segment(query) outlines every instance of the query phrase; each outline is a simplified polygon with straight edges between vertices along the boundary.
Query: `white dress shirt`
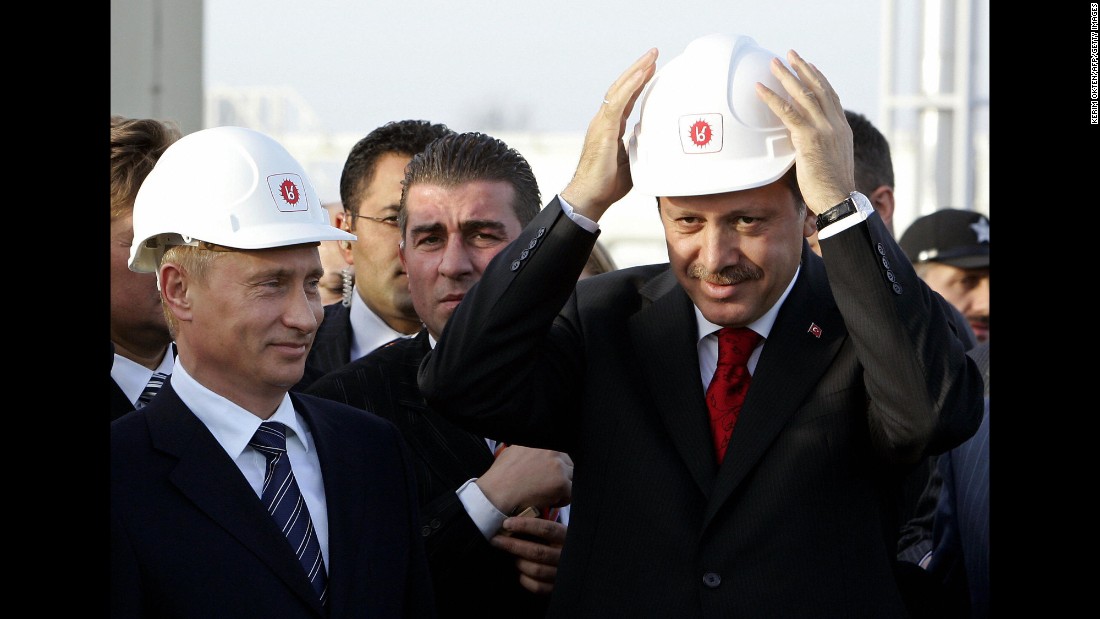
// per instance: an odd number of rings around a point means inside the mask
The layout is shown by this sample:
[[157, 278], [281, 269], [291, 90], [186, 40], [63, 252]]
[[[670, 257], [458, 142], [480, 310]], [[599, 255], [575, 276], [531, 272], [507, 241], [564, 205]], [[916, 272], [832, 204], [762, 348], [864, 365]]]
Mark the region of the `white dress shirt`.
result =
[[350, 322], [352, 333], [352, 338], [350, 352], [351, 357], [348, 362], [356, 360], [395, 339], [415, 336], [415, 333], [408, 335], [402, 333], [392, 328], [370, 309], [360, 296], [357, 290], [353, 290], [352, 299], [350, 307]]
[[[120, 388], [133, 405], [135, 404], [155, 372], [127, 358], [115, 353], [111, 371], [111, 377]], [[168, 375], [172, 373], [175, 360], [173, 352], [174, 344], [170, 344], [163, 357], [160, 364], [155, 371]]]
[[[172, 386], [180, 398], [208, 429], [238, 467], [257, 495], [261, 497], [267, 462], [265, 456], [248, 444], [264, 420], [205, 387], [188, 374], [182, 364], [177, 362], [172, 375]], [[296, 479], [311, 516], [324, 560], [328, 563], [328, 532], [327, 505], [319, 461], [309, 430], [301, 417], [294, 409], [289, 395], [285, 395], [276, 412], [267, 421], [284, 423], [287, 428], [287, 453]]]

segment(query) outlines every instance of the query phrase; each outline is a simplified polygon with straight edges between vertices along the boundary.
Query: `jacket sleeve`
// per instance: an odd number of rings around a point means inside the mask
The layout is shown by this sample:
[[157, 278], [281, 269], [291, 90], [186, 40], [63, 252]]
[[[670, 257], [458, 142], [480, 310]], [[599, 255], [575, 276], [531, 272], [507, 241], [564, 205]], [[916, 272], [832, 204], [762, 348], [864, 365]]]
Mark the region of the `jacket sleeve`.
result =
[[451, 317], [434, 350], [422, 362], [419, 374], [419, 387], [431, 407], [469, 430], [509, 442], [561, 450], [565, 450], [565, 423], [557, 411], [568, 409], [566, 391], [555, 386], [578, 384], [582, 379], [583, 354], [579, 338], [570, 336], [569, 326], [555, 319], [569, 300], [598, 235], [587, 231], [565, 216], [556, 197], [523, 231], [520, 236], [494, 258]]
[[820, 242], [831, 289], [849, 331], [864, 372], [863, 378], [869, 397], [868, 421], [873, 443], [882, 457], [897, 463], [915, 463], [922, 455], [943, 453], [973, 435], [981, 421], [983, 380], [973, 360], [966, 354], [964, 342], [956, 336], [941, 298], [918, 277], [913, 267], [876, 214], [864, 222]]

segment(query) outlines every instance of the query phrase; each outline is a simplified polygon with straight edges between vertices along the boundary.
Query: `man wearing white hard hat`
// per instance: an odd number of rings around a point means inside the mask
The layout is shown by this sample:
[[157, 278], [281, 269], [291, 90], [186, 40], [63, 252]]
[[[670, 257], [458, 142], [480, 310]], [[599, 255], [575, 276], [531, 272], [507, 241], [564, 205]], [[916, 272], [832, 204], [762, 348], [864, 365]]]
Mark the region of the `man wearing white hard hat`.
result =
[[[588, 128], [578, 168], [569, 184], [490, 266], [456, 311], [420, 371], [419, 382], [431, 406], [473, 430], [512, 442], [569, 452], [575, 463], [571, 515], [549, 617], [907, 617], [892, 569], [897, 523], [889, 512], [900, 476], [926, 453], [946, 450], [974, 434], [982, 415], [982, 377], [950, 330], [942, 306], [920, 280], [863, 195], [854, 192], [851, 134], [838, 96], [819, 70], [792, 51], [788, 66], [749, 37], [716, 35], [697, 39], [658, 73], [655, 48], [642, 56], [613, 83]], [[657, 197], [670, 263], [628, 268], [575, 282], [598, 235], [602, 214], [632, 188]], [[626, 120], [641, 96], [640, 120], [625, 146]], [[813, 253], [805, 240], [819, 228], [823, 257]]]
[[333, 227], [301, 165], [270, 136], [240, 127], [218, 127], [186, 135], [166, 150], [137, 193], [133, 215], [134, 236], [129, 265], [133, 271], [154, 272], [178, 354], [172, 374], [149, 405], [111, 424], [111, 617], [433, 617], [435, 613], [421, 534], [415, 483], [407, 449], [393, 424], [363, 411], [327, 400], [287, 392], [302, 376], [305, 360], [323, 313], [318, 283], [323, 273], [318, 248], [320, 240], [354, 240], [355, 236]]

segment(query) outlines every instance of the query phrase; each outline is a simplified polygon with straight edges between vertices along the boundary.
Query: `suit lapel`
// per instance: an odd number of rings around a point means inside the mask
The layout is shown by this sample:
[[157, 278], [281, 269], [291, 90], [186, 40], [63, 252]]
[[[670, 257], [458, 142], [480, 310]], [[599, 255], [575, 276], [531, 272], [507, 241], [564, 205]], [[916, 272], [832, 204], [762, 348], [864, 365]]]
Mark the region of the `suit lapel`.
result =
[[322, 609], [319, 601], [286, 539], [236, 465], [213, 436], [178, 397], [167, 381], [155, 401], [146, 407], [148, 424], [154, 447], [177, 457], [178, 461], [169, 479], [198, 508], [267, 564], [286, 585], [321, 613]]
[[[646, 284], [639, 293], [655, 301], [630, 319], [630, 331], [643, 371], [644, 385], [654, 402], [670, 438], [704, 495], [709, 495], [715, 479], [714, 457], [703, 390], [700, 381], [694, 312], [692, 302], [670, 271], [666, 271]], [[687, 325], [686, 329], [670, 328], [671, 325]]]
[[334, 327], [332, 334], [332, 345], [325, 348], [329, 351], [328, 357], [325, 361], [327, 372], [341, 367], [350, 361], [351, 351], [352, 330], [350, 320], [350, 307], [345, 307], [341, 304], [332, 304], [335, 308], [332, 315]]
[[752, 383], [735, 427], [704, 519], [708, 522], [764, 454], [830, 365], [847, 336], [847, 330], [829, 290], [822, 260], [804, 245], [802, 269], [797, 282], [779, 312], [753, 374]]

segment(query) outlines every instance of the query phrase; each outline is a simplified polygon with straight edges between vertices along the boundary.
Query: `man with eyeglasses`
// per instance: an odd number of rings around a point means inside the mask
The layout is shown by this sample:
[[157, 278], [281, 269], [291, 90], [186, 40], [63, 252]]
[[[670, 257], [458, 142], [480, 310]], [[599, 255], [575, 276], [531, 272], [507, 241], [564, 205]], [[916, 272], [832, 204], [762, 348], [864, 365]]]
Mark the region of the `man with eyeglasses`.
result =
[[390, 121], [369, 133], [352, 147], [342, 170], [339, 189], [344, 211], [336, 216], [336, 226], [355, 234], [359, 240], [342, 242], [341, 250], [347, 263], [354, 268], [354, 285], [341, 302], [326, 305], [324, 317], [307, 360], [303, 378], [291, 391], [302, 391], [323, 375], [365, 355], [394, 339], [414, 336], [423, 326], [413, 306], [408, 287], [408, 279], [398, 253], [400, 234], [397, 217], [406, 165], [434, 139], [455, 133], [445, 125], [422, 120]]

